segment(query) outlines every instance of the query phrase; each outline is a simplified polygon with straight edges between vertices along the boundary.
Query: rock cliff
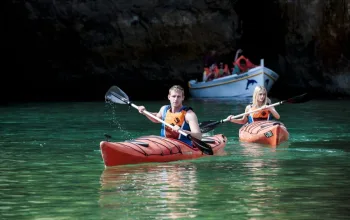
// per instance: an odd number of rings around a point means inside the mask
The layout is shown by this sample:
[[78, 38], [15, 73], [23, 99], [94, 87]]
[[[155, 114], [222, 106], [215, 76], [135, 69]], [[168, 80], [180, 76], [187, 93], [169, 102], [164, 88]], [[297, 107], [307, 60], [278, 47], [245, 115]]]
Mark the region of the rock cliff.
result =
[[[237, 49], [242, 48], [245, 55], [258, 64], [261, 58], [265, 58], [265, 65], [279, 73], [281, 77], [271, 92], [275, 94], [292, 90], [305, 90], [316, 89], [332, 95], [350, 95], [349, 83], [349, 59], [350, 55], [349, 34], [349, 19], [350, 1], [340, 0], [271, 0], [259, 1], [237, 0], [145, 0], [127, 1], [123, 0], [73, 1], [27, 1], [7, 0], [6, 5], [7, 13], [2, 13], [5, 21], [5, 39], [3, 43], [6, 73], [2, 75], [2, 86], [11, 86], [22, 92], [21, 99], [35, 100], [87, 100], [100, 99], [111, 85], [118, 85], [128, 94], [136, 98], [154, 99], [166, 97], [167, 89], [173, 84], [180, 84], [186, 87], [189, 79], [200, 78], [203, 66], [203, 57], [212, 47], [218, 51], [219, 59], [227, 63], [231, 62]], [[2, 88], [2, 100], [9, 97]], [[10, 99], [20, 99], [17, 95]]]

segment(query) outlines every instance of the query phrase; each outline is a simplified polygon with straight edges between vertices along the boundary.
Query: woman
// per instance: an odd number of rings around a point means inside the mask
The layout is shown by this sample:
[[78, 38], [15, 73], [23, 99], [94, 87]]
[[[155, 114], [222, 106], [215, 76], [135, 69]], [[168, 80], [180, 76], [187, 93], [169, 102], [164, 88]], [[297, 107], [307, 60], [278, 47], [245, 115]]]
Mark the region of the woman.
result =
[[[241, 119], [232, 119], [233, 115], [228, 116], [227, 119], [233, 123], [241, 124], [250, 123], [261, 120], [270, 120], [272, 115], [276, 120], [280, 119], [280, 116], [273, 106], [272, 107], [268, 107], [256, 112], [244, 115]], [[267, 97], [267, 93], [266, 89], [262, 86], [257, 86], [254, 91], [253, 96], [253, 103], [246, 106], [245, 113], [247, 113], [263, 107], [267, 105], [271, 102], [269, 98]]]

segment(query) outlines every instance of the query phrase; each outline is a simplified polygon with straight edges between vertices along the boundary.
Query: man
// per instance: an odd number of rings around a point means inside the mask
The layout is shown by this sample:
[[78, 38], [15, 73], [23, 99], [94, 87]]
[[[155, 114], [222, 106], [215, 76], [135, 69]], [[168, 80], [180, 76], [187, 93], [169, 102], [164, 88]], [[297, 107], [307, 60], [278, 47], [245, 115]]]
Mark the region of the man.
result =
[[234, 67], [232, 75], [233, 74], [237, 74], [237, 75], [245, 72], [248, 71], [247, 64], [245, 59], [240, 59], [238, 63], [236, 61]]
[[[165, 105], [161, 107], [158, 113], [151, 113], [169, 124], [173, 125], [174, 128], [172, 129], [162, 123], [161, 130], [161, 136], [171, 138], [178, 139], [192, 146], [192, 142], [186, 137], [180, 134], [177, 130], [181, 130], [197, 139], [201, 140], [202, 136], [199, 126], [197, 116], [190, 107], [183, 106], [182, 102], [184, 101], [184, 89], [178, 85], [173, 85], [169, 90], [168, 98], [170, 102], [170, 105]], [[146, 110], [144, 106], [139, 106], [138, 109], [141, 114], [143, 114], [143, 111]], [[151, 117], [146, 115], [152, 122], [156, 123], [160, 123], [160, 122]]]

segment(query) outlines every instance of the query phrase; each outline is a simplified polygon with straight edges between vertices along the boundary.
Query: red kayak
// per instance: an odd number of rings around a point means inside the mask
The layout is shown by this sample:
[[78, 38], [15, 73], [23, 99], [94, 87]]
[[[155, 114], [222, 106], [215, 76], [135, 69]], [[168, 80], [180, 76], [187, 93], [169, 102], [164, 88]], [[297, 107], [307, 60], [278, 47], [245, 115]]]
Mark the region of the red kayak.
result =
[[[208, 156], [197, 148], [190, 146], [176, 139], [168, 138], [157, 136], [144, 136], [136, 139], [122, 142], [112, 142], [104, 141], [100, 142], [100, 147], [102, 156], [105, 166], [112, 166], [143, 163], [160, 162], [168, 162], [173, 161], [194, 159], [206, 156]], [[224, 152], [223, 149], [226, 145], [227, 139], [224, 135], [220, 134], [204, 138], [201, 140], [211, 146], [215, 155], [219, 155]]]
[[283, 123], [275, 121], [255, 121], [255, 122], [248, 124], [243, 125], [240, 129], [239, 132], [239, 137], [240, 141], [253, 143], [268, 144], [266, 145], [276, 146], [283, 142], [288, 140], [289, 138], [289, 134], [287, 130], [287, 129]]

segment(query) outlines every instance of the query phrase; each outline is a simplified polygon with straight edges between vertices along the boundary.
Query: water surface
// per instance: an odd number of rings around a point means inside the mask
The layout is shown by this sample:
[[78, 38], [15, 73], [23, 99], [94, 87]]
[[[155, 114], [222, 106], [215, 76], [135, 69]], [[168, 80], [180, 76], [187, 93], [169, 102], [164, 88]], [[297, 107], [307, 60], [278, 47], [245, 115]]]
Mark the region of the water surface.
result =
[[[281, 120], [287, 127], [290, 133], [290, 140], [276, 148], [255, 144], [240, 143], [237, 138], [240, 125], [229, 123], [221, 124], [211, 133], [221, 133], [229, 137], [225, 156], [214, 156], [188, 161], [154, 164], [144, 164], [105, 168], [99, 150], [99, 142], [104, 140], [104, 134], [108, 132], [116, 142], [134, 138], [142, 135], [159, 134], [160, 125], [152, 123], [134, 109], [124, 105], [111, 105], [103, 102], [87, 103], [38, 103], [16, 104], [0, 108], [0, 173], [0, 219], [191, 219], [348, 219], [350, 194], [350, 152], [349, 148], [350, 130], [348, 123], [350, 119], [350, 102], [345, 100], [330, 101], [324, 100], [313, 100], [302, 104], [287, 104], [276, 107], [281, 116]], [[217, 101], [186, 100], [186, 104], [193, 107], [201, 121], [225, 119], [229, 114], [242, 114], [249, 100]], [[143, 102], [134, 103], [146, 106], [149, 111], [157, 111], [167, 101]]]

